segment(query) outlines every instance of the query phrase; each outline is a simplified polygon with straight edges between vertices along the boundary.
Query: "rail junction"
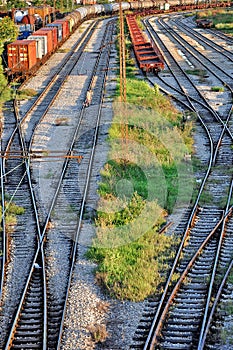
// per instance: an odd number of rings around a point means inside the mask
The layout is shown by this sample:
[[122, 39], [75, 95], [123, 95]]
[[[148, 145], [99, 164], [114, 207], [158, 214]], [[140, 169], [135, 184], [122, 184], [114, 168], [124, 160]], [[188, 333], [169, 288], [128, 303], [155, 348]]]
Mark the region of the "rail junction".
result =
[[[96, 200], [90, 192], [101, 166], [95, 162], [96, 150], [101, 133], [106, 136], [107, 130], [98, 129], [104, 124], [111, 122], [111, 110], [112, 94], [115, 88], [116, 52], [113, 45], [116, 35], [114, 18], [102, 21], [88, 21], [77, 38], [72, 36], [69, 50], [64, 46], [59, 58], [53, 57], [53, 69], [44, 67], [38, 72], [36, 86], [33, 79], [27, 83], [27, 87], [37, 86], [37, 95], [29, 101], [14, 105], [14, 115], [5, 122], [1, 148], [1, 174], [2, 210], [4, 215], [6, 199], [3, 194], [8, 193], [14, 201], [27, 209], [20, 218], [14, 230], [3, 243], [4, 259], [1, 274], [1, 287], [3, 310], [1, 315], [2, 335], [0, 346], [5, 349], [37, 349], [74, 348], [77, 338], [72, 344], [72, 323], [78, 327], [78, 322], [72, 317], [79, 298], [79, 268], [84, 258], [89, 231], [84, 232], [87, 203], [95, 205]], [[218, 333], [225, 321], [219, 317], [218, 311], [224, 308], [224, 299], [232, 300], [231, 284], [227, 282], [232, 269], [233, 258], [232, 215], [232, 188], [233, 138], [232, 110], [233, 68], [232, 39], [214, 32], [210, 29], [196, 29], [191, 18], [178, 15], [146, 18], [144, 24], [151, 41], [155, 42], [162, 52], [165, 65], [164, 71], [155, 76], [151, 72], [146, 75], [149, 84], [158, 86], [187, 115], [195, 116], [197, 131], [201, 140], [197, 146], [196, 153], [202, 166], [196, 173], [197, 195], [175, 231], [181, 242], [173, 263], [168, 272], [164, 291], [159, 298], [149, 298], [144, 307], [138, 327], [130, 342], [121, 346], [132, 349], [168, 349], [187, 350], [220, 349]], [[205, 73], [200, 77], [189, 73], [195, 68]], [[221, 86], [219, 93], [211, 91], [210, 86]], [[77, 336], [85, 342], [85, 334], [78, 332]], [[86, 101], [88, 90], [92, 93], [87, 106]], [[4, 219], [2, 237], [6, 237]]]

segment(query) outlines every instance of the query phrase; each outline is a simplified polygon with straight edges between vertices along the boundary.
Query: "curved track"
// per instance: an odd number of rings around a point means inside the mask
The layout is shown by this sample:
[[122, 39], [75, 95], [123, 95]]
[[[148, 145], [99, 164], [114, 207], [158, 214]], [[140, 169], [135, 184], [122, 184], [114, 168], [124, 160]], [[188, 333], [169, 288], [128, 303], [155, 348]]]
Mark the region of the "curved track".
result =
[[[223, 111], [217, 112], [207, 100], [193, 78], [189, 76], [177, 61], [177, 54], [175, 58], [170, 52], [183, 51], [183, 57], [193, 67], [203, 68], [207, 71], [206, 75], [213, 75], [220, 85], [227, 86], [232, 97], [232, 78], [211, 60], [208, 60], [184, 39], [178, 26], [165, 23], [161, 19], [159, 24], [163, 26], [158, 31], [163, 34], [163, 40], [156, 35], [156, 41], [164, 54], [167, 65], [173, 77], [169, 74], [164, 74], [165, 79], [159, 78], [158, 84], [183, 104], [196, 114], [209, 136], [210, 152], [209, 166], [199, 190], [199, 194], [183, 235], [182, 241], [180, 246], [161, 299], [156, 305], [155, 314], [150, 331], [144, 346], [140, 345], [140, 337], [138, 341], [138, 347], [136, 343], [132, 348], [152, 349], [156, 348], [169, 349], [203, 349], [212, 301], [219, 286], [219, 281], [216, 285], [215, 278], [217, 266], [231, 255], [231, 248], [226, 249], [226, 239], [231, 240], [230, 232], [226, 227], [226, 220], [232, 214], [229, 205], [232, 195], [232, 184], [231, 173], [227, 171], [231, 166], [233, 160], [232, 149], [232, 137], [231, 126], [232, 106], [229, 98], [228, 107], [228, 112]], [[212, 205], [199, 204], [201, 196], [209, 191], [213, 197]], [[171, 290], [170, 285], [174, 273], [181, 276]], [[174, 48], [167, 48], [165, 36], [169, 37]], [[227, 188], [226, 198], [222, 205], [219, 205], [223, 193]], [[150, 25], [149, 30], [154, 37], [154, 32]], [[205, 40], [200, 45], [211, 44]], [[216, 45], [210, 47], [216, 51]], [[229, 258], [225, 268], [229, 267]], [[152, 306], [149, 315], [153, 315]], [[145, 340], [146, 328], [143, 333]]]

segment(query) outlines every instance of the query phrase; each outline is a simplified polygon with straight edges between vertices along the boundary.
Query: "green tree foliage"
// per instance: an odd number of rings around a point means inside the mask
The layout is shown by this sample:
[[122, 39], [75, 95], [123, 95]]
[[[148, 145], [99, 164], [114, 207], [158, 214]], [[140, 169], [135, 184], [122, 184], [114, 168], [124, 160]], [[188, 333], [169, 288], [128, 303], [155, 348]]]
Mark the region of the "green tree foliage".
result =
[[26, 1], [18, 0], [9, 0], [11, 1], [7, 1], [7, 9], [11, 10], [13, 8], [17, 9], [24, 8], [28, 5], [24, 2]]
[[8, 17], [4, 17], [0, 22], [0, 100], [4, 100], [4, 98], [3, 93], [6, 92], [5, 89], [7, 85], [7, 80], [3, 73], [2, 58], [1, 56], [3, 52], [5, 45], [13, 41], [17, 38], [18, 33], [18, 29], [15, 25], [13, 21]]
[[8, 17], [4, 17], [0, 22], [0, 44], [1, 54], [4, 47], [4, 45], [13, 41], [17, 38], [18, 33], [18, 29], [15, 25], [13, 21]]

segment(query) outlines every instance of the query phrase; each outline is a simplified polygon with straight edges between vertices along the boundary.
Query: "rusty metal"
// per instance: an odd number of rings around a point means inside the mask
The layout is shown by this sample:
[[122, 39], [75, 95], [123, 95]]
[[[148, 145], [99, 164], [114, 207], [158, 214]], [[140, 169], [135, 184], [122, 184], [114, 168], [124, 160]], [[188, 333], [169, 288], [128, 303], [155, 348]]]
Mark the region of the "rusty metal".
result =
[[123, 153], [127, 153], [126, 144], [127, 144], [128, 136], [128, 130], [127, 115], [124, 111], [125, 104], [127, 100], [126, 91], [126, 66], [125, 45], [124, 24], [124, 18], [123, 14], [121, 0], [119, 3], [119, 24], [120, 28], [119, 43], [120, 68], [120, 102], [122, 102], [121, 108], [120, 113], [121, 111], [121, 123], [122, 145], [122, 149]]
[[39, 150], [40, 151], [32, 152], [28, 152], [24, 154], [20, 151], [8, 152], [5, 153], [1, 152], [0, 154], [0, 158], [10, 159], [8, 158], [15, 159], [32, 159], [51, 158], [61, 158], [72, 159], [76, 159], [80, 162], [83, 158], [83, 156], [79, 155], [68, 154], [64, 154], [61, 150], [61, 152], [57, 151], [53, 151]]
[[164, 64], [161, 53], [156, 45], [151, 43], [144, 35], [138, 25], [136, 19], [134, 15], [127, 15], [126, 18], [130, 34], [134, 49], [135, 55], [139, 65], [140, 69], [146, 72], [155, 71], [153, 72], [158, 72], [164, 69]]

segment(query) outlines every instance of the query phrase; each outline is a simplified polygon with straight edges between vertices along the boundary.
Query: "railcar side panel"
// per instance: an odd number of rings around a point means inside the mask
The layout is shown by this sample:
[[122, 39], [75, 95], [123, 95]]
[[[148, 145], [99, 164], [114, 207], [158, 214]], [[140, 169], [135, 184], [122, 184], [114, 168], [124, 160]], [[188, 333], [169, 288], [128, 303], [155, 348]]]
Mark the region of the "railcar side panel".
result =
[[37, 62], [36, 51], [36, 41], [34, 40], [19, 40], [7, 45], [8, 51], [8, 66], [12, 71], [13, 72], [25, 72], [29, 70], [34, 66], [35, 66]]

